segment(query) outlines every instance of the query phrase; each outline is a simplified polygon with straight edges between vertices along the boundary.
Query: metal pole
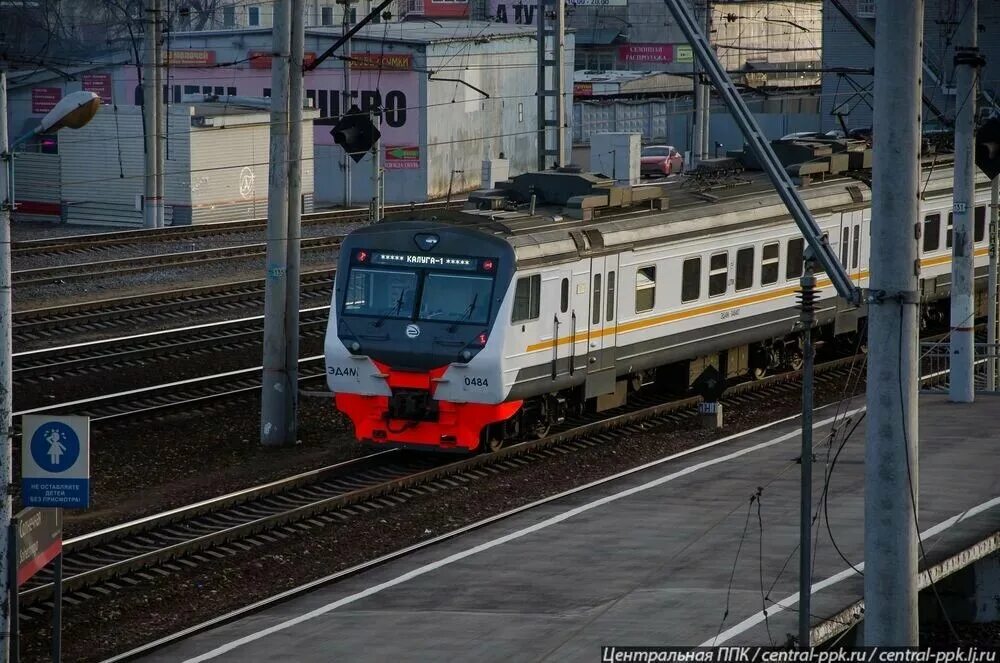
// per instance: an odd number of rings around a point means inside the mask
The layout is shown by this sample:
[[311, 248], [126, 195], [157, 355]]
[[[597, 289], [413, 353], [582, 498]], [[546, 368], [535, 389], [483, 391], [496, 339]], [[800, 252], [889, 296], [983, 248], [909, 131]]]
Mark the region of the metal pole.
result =
[[304, 33], [303, 0], [292, 0], [291, 17], [291, 55], [289, 67], [290, 82], [289, 91], [288, 221], [287, 278], [285, 323], [286, 349], [285, 363], [288, 376], [287, 404], [288, 414], [288, 441], [297, 441], [299, 329], [300, 273], [302, 195], [302, 180], [303, 84]]
[[17, 576], [18, 568], [17, 562], [18, 556], [18, 539], [17, 535], [18, 519], [14, 516], [7, 527], [8, 545], [8, 565], [7, 572], [4, 577], [7, 583], [9, 600], [9, 625], [9, 662], [14, 663], [19, 662], [19, 600]]
[[154, 0], [154, 63], [153, 67], [154, 81], [153, 87], [154, 95], [155, 138], [156, 142], [155, 181], [156, 192], [154, 201], [156, 213], [156, 227], [165, 227], [164, 192], [164, 176], [166, 151], [165, 138], [165, 123], [163, 97], [163, 73], [164, 67], [162, 41], [163, 31], [163, 24], [161, 6], [161, 0]]
[[814, 322], [816, 292], [815, 288], [814, 261], [811, 256], [806, 258], [800, 284], [800, 319], [802, 327], [803, 352], [802, 405], [800, 542], [799, 571], [799, 647], [810, 648], [811, 564], [812, 473], [814, 376], [814, 351], [811, 332]]
[[[343, 100], [341, 105], [340, 114], [345, 115], [352, 105], [351, 88], [351, 67], [352, 41], [348, 38], [344, 44], [342, 64], [343, 68]], [[343, 155], [343, 176], [344, 194], [343, 203], [345, 208], [352, 206], [351, 175], [352, 159], [345, 149]], [[352, 0], [343, 0], [343, 10], [342, 25], [345, 35], [350, 27], [350, 5]]]
[[[702, 93], [702, 97], [700, 105], [701, 117], [701, 144], [699, 147], [699, 160], [709, 159], [710, 122], [711, 86], [706, 80], [701, 87]], [[711, 36], [712, 14], [711, 0], [705, 0], [705, 13], [704, 20], [706, 40], [711, 44], [712, 38]]]
[[52, 639], [52, 650], [51, 654], [53, 663], [60, 663], [61, 659], [61, 637], [62, 615], [62, 603], [63, 591], [62, 587], [63, 579], [63, 553], [61, 552], [56, 557], [54, 561], [53, 602], [53, 607], [52, 626], [53, 630]]
[[[565, 9], [566, 3], [560, 0], [551, 3], [554, 14], [553, 56], [552, 60], [553, 72], [554, 107], [553, 112], [555, 123], [555, 146], [557, 157], [557, 163], [561, 166], [567, 165], [569, 161], [567, 154], [566, 125], [564, 77], [565, 69]], [[540, 5], [538, 10], [543, 9]]]
[[261, 421], [261, 444], [268, 446], [277, 446], [287, 443], [288, 415], [286, 391], [289, 385], [286, 357], [285, 318], [287, 296], [288, 208], [288, 114], [290, 31], [290, 0], [275, 0], [274, 7], [270, 132], [267, 235]]
[[869, 337], [865, 463], [864, 636], [866, 646], [912, 646], [917, 644], [917, 548], [914, 498], [918, 487], [917, 443], [918, 433], [918, 277], [914, 269], [918, 255], [916, 225], [920, 220], [921, 66], [924, 0], [878, 0], [876, 22], [873, 193], [870, 260]]
[[[372, 161], [373, 165], [372, 180], [372, 195], [369, 220], [372, 223], [378, 222], [382, 217], [382, 176], [381, 141], [376, 141], [371, 148]], [[381, 112], [373, 110], [369, 112], [369, 119], [372, 124], [380, 129], [381, 127]], [[450, 186], [449, 188], [449, 198], [450, 196]]]
[[547, 104], [545, 95], [546, 87], [546, 28], [545, 11], [546, 5], [544, 0], [539, 0], [536, 7], [537, 33], [537, 56], [536, 70], [537, 78], [536, 99], [537, 128], [538, 132], [536, 140], [537, 146], [537, 168], [540, 172], [546, 169], [546, 113]]
[[156, 178], [157, 158], [157, 126], [156, 81], [155, 66], [157, 7], [158, 0], [146, 0], [146, 17], [144, 29], [144, 54], [142, 83], [143, 99], [143, 114], [145, 166], [144, 213], [144, 227], [149, 228], [156, 228], [158, 219]]
[[998, 322], [1000, 322], [1000, 293], [998, 293], [997, 257], [998, 245], [998, 213], [1000, 213], [1000, 177], [995, 177], [991, 183], [991, 198], [989, 228], [989, 274], [988, 297], [988, 321], [987, 338], [988, 350], [987, 355], [989, 359], [987, 363], [988, 377], [988, 389], [993, 392], [998, 389], [997, 379], [1000, 375], [1000, 357], [997, 352], [998, 332]]
[[[3, 162], [3, 171], [0, 175], [0, 445], [0, 501], [0, 550], [8, 551], [10, 542], [2, 539], [9, 536], [12, 517], [12, 501], [9, 488], [12, 480], [12, 347], [11, 250], [10, 213], [12, 205], [10, 189], [11, 156], [8, 152], [6, 73], [0, 69], [0, 158]], [[4, 556], [0, 571], [0, 660], [6, 660], [9, 646], [10, 610], [10, 568], [14, 556]]]
[[969, 0], [960, 4], [964, 7], [955, 38], [955, 67], [956, 95], [954, 183], [951, 308], [950, 365], [949, 397], [951, 401], [970, 403], [974, 401], [974, 269], [973, 222], [975, 203], [975, 126], [977, 75], [977, 0]]

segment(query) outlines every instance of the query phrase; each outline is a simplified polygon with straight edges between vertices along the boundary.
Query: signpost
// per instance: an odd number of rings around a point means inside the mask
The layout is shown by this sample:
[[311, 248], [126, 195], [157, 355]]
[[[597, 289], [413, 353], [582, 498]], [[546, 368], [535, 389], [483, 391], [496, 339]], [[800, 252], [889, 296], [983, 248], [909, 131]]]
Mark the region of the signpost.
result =
[[24, 415], [22, 419], [22, 502], [28, 506], [13, 518], [8, 539], [8, 568], [10, 572], [11, 660], [18, 661], [18, 588], [51, 561], [55, 560], [53, 587], [53, 627], [52, 660], [58, 663], [61, 657], [62, 553], [62, 508], [88, 508], [89, 501], [89, 417], [69, 416]]
[[71, 508], [87, 508], [89, 504], [89, 418], [77, 416], [54, 417], [42, 415], [25, 415], [22, 419], [24, 449], [22, 455], [22, 501], [28, 506]]

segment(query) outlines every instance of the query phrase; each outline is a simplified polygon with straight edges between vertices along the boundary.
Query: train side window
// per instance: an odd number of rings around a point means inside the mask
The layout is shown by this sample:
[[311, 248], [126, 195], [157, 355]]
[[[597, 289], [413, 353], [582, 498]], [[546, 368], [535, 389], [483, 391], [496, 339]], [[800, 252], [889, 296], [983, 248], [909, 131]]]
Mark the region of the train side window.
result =
[[985, 237], [986, 219], [986, 206], [980, 206], [975, 208], [974, 231], [974, 243], [982, 242]]
[[940, 247], [940, 214], [931, 214], [925, 216], [923, 228], [923, 249], [925, 253], [935, 251]]
[[851, 263], [851, 268], [854, 269], [858, 268], [859, 264], [860, 242], [860, 226], [856, 224], [853, 228]]
[[614, 320], [615, 308], [615, 294], [616, 274], [614, 271], [610, 271], [607, 276], [606, 295], [606, 321], [610, 322]]
[[687, 258], [683, 263], [682, 274], [681, 302], [684, 303], [696, 300], [700, 298], [701, 273], [701, 257]]
[[951, 248], [953, 243], [953, 213], [949, 213], [946, 231], [946, 248]]
[[593, 287], [592, 318], [592, 324], [599, 324], [601, 315], [600, 309], [601, 297], [601, 274], [594, 274], [593, 281]]
[[569, 278], [563, 278], [561, 282], [560, 299], [560, 311], [563, 313], [567, 312], [569, 300]]
[[540, 316], [540, 304], [541, 274], [537, 274], [526, 277], [519, 278], [516, 283], [512, 316], [512, 324], [536, 319]]
[[656, 277], [656, 265], [651, 265], [638, 268], [636, 273], [635, 294], [635, 312], [640, 313], [654, 309], [655, 299]]
[[710, 259], [709, 274], [709, 296], [716, 296], [725, 294], [727, 288], [728, 274], [728, 252], [720, 252], [712, 255]]
[[736, 266], [735, 287], [737, 291], [744, 290], [753, 287], [754, 265], [754, 247], [747, 247], [738, 250], [736, 258]]
[[804, 243], [804, 239], [800, 237], [789, 240], [787, 245], [786, 260], [786, 280], [796, 279], [801, 277], [803, 269]]
[[840, 259], [843, 267], [846, 269], [848, 265], [849, 250], [850, 242], [850, 228], [846, 227], [842, 229], [842, 235], [840, 249]]
[[776, 242], [764, 245], [762, 251], [761, 281], [761, 285], [771, 285], [778, 281], [780, 252], [780, 244]]

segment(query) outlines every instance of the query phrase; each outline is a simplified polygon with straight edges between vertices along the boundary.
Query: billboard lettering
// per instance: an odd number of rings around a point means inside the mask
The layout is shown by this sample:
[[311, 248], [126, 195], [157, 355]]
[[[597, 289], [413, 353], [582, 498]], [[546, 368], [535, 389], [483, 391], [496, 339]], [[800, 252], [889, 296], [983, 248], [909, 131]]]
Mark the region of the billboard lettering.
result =
[[618, 57], [619, 61], [627, 63], [631, 62], [654, 63], [668, 64], [674, 61], [674, 52], [672, 44], [626, 44], [618, 47]]

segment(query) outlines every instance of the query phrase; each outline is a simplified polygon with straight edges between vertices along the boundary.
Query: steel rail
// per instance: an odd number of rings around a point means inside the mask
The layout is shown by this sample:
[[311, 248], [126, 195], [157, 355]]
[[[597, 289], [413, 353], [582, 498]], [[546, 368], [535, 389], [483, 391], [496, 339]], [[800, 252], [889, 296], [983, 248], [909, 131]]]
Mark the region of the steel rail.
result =
[[[182, 240], [198, 237], [262, 230], [266, 227], [266, 219], [257, 218], [234, 221], [228, 221], [186, 226], [175, 226], [159, 229], [134, 229], [39, 239], [16, 241], [11, 251], [14, 257], [66, 253], [78, 253], [92, 250], [132, 245], [157, 240]], [[346, 210], [326, 210], [303, 214], [303, 223], [308, 224], [364, 222], [368, 220], [368, 208], [355, 208]], [[386, 215], [399, 216], [406, 214], [458, 208], [465, 203], [465, 199], [448, 202], [429, 202], [387, 206]]]
[[[188, 313], [224, 309], [230, 311], [237, 305], [262, 303], [264, 279], [254, 279], [178, 289], [42, 308], [17, 311], [14, 315], [13, 325], [15, 337], [36, 338], [53, 336], [82, 327], [113, 326], [127, 321], [132, 324], [139, 320], [161, 318], [181, 312]], [[317, 270], [302, 273], [302, 302], [320, 297], [329, 298], [335, 270]]]

